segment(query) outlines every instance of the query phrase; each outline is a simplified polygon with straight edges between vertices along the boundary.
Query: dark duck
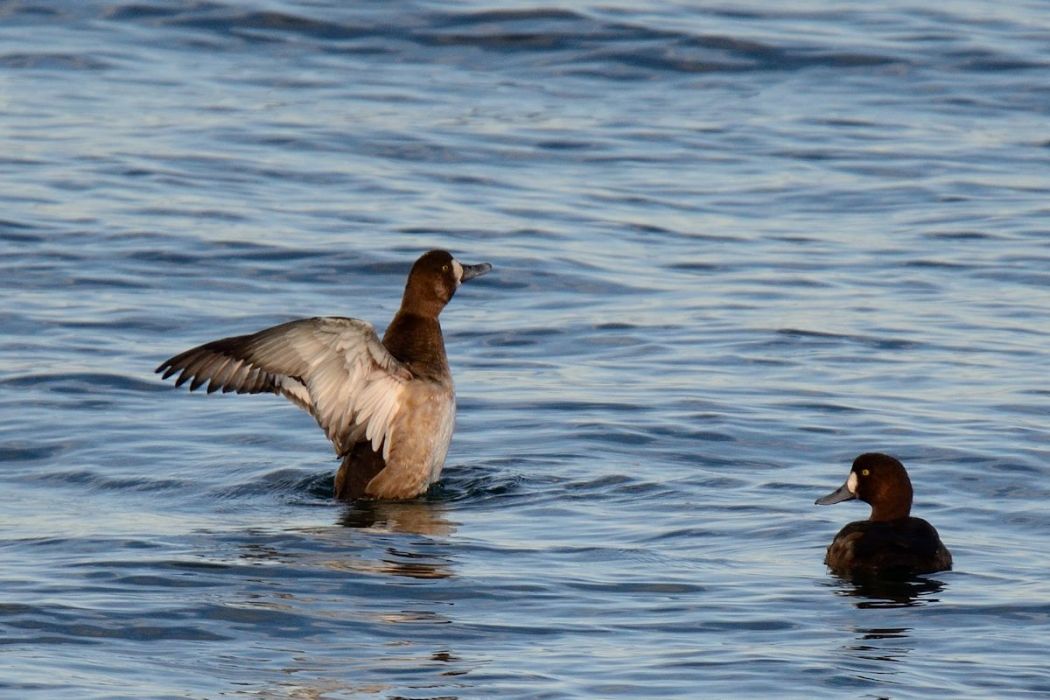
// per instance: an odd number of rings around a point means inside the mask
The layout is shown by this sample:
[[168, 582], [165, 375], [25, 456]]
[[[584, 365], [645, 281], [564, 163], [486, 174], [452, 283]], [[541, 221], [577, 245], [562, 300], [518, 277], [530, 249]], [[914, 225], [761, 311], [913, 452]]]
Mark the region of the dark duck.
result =
[[815, 501], [819, 505], [827, 505], [857, 498], [871, 505], [871, 514], [867, 520], [852, 522], [841, 529], [827, 549], [825, 564], [839, 576], [904, 576], [950, 570], [952, 566], [952, 557], [933, 526], [924, 519], [910, 516], [913, 494], [911, 482], [903, 464], [891, 456], [879, 453], [865, 453], [856, 458], [846, 481], [839, 489]]
[[343, 460], [335, 477], [334, 493], [338, 499], [413, 499], [439, 479], [453, 432], [455, 417], [455, 392], [438, 317], [462, 283], [491, 271], [490, 264], [463, 265], [446, 251], [436, 250], [421, 255], [410, 271], [400, 307], [380, 341], [371, 323], [347, 317], [317, 317], [292, 321], [251, 334], [215, 340], [169, 358], [156, 369], [165, 379], [177, 373], [176, 386], [189, 382], [191, 391], [207, 384], [207, 392], [268, 393], [281, 394], [313, 415]]

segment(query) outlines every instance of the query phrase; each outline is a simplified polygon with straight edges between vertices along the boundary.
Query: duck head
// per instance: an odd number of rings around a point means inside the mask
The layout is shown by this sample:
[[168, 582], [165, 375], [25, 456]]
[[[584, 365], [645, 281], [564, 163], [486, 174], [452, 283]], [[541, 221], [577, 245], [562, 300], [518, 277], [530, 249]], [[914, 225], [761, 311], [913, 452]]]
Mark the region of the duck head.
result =
[[490, 263], [465, 264], [455, 259], [449, 252], [442, 250], [431, 250], [420, 257], [414, 264], [410, 272], [402, 301], [402, 310], [410, 311], [436, 317], [453, 296], [462, 283], [483, 275], [493, 269]]
[[845, 483], [836, 490], [816, 500], [817, 505], [828, 505], [854, 499], [858, 499], [872, 505], [872, 510], [869, 520], [892, 520], [909, 517], [913, 494], [910, 479], [902, 463], [889, 455], [878, 453], [865, 453], [856, 458]]

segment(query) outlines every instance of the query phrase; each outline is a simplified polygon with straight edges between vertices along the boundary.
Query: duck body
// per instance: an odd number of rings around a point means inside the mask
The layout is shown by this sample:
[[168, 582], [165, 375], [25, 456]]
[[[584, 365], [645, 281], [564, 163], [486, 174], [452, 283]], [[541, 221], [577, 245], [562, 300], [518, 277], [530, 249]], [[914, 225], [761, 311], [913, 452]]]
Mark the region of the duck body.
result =
[[410, 273], [400, 308], [380, 341], [371, 323], [346, 317], [317, 317], [289, 322], [254, 333], [210, 342], [170, 358], [156, 369], [166, 378], [178, 372], [177, 387], [189, 380], [191, 392], [207, 383], [207, 392], [280, 393], [312, 414], [328, 437], [342, 461], [335, 478], [334, 496], [341, 499], [407, 499], [417, 497], [439, 478], [452, 436], [455, 419], [455, 393], [438, 317], [461, 283], [490, 271], [490, 264], [464, 265], [444, 251], [430, 251], [417, 260]]
[[815, 502], [821, 506], [858, 498], [872, 505], [872, 513], [868, 520], [852, 522], [841, 529], [827, 549], [825, 563], [833, 573], [844, 576], [906, 576], [952, 569], [952, 556], [942, 542], [936, 529], [924, 519], [910, 516], [912, 489], [910, 480], [902, 464], [894, 458], [880, 453], [866, 453], [856, 458], [845, 485]]
[[910, 517], [892, 521], [855, 521], [842, 528], [827, 549], [825, 563], [833, 572], [850, 575], [903, 575], [931, 573], [951, 569], [952, 565], [951, 555], [941, 541], [935, 528], [923, 518]]
[[429, 319], [410, 314], [399, 314], [391, 324], [383, 338], [383, 345], [411, 371], [414, 380], [402, 386], [398, 400], [400, 408], [391, 422], [390, 433], [399, 437], [390, 442], [390, 450], [384, 453], [375, 450], [369, 440], [360, 440], [344, 455], [335, 479], [335, 496], [345, 500], [381, 494], [383, 499], [408, 499], [420, 494], [439, 479], [452, 437], [456, 410], [454, 386], [443, 343], [432, 341], [443, 337], [437, 319]]

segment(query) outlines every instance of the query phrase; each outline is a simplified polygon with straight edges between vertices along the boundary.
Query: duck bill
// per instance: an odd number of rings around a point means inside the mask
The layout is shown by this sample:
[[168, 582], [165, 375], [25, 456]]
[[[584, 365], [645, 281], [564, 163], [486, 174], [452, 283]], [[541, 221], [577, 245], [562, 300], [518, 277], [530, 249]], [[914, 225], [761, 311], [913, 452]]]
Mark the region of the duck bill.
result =
[[471, 264], [462, 264], [462, 275], [459, 281], [464, 282], [481, 276], [492, 270], [492, 265], [488, 263]]
[[856, 495], [850, 491], [848, 481], [836, 490], [816, 500], [814, 504], [821, 505], [829, 505], [849, 500], [855, 499]]

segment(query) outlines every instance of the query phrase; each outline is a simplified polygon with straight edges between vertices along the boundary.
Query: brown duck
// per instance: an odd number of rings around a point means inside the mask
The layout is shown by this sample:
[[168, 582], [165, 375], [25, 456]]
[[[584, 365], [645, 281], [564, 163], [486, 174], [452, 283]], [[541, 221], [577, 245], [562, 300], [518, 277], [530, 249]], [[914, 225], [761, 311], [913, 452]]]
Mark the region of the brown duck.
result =
[[924, 519], [909, 516], [914, 492], [908, 475], [901, 462], [891, 456], [879, 453], [865, 453], [856, 458], [846, 482], [837, 490], [815, 501], [817, 505], [827, 505], [857, 498], [871, 505], [872, 511], [868, 520], [852, 522], [841, 529], [827, 549], [825, 563], [834, 573], [845, 576], [922, 574], [952, 569], [952, 556], [942, 542], [936, 529]]
[[252, 334], [215, 340], [163, 361], [156, 371], [166, 379], [177, 372], [176, 387], [189, 381], [191, 391], [207, 384], [207, 392], [272, 393], [283, 395], [315, 417], [343, 461], [335, 477], [336, 498], [409, 499], [422, 494], [440, 476], [453, 431], [455, 416], [455, 392], [438, 317], [462, 283], [491, 271], [491, 264], [464, 265], [447, 252], [435, 249], [418, 258], [409, 273], [401, 305], [380, 341], [371, 323], [346, 317], [317, 317], [288, 322]]

